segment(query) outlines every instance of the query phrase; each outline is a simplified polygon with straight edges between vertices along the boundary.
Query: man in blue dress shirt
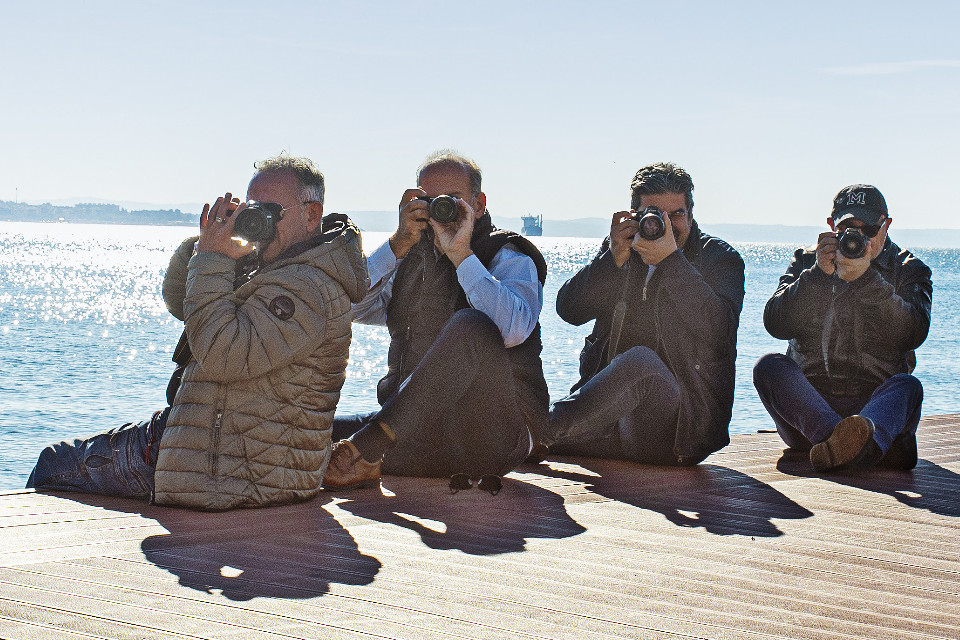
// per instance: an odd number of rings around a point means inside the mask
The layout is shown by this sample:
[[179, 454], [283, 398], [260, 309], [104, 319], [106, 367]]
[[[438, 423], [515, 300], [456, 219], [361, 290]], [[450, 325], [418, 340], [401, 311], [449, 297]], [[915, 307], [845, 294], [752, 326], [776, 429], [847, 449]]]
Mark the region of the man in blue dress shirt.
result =
[[[417, 171], [417, 187], [405, 190], [399, 206], [399, 225], [389, 240], [367, 257], [372, 287], [365, 299], [354, 306], [354, 321], [388, 326], [390, 337], [387, 374], [378, 384], [379, 411], [368, 415], [336, 417], [334, 427], [335, 446], [323, 486], [333, 489], [353, 488], [379, 479], [381, 472], [402, 475], [442, 477], [462, 473], [473, 478], [507, 473], [528, 457], [544, 427], [549, 399], [542, 369], [539, 317], [547, 265], [536, 247], [520, 235], [493, 227], [481, 186], [481, 172], [474, 162], [448, 150], [430, 156]], [[455, 212], [451, 222], [443, 215], [443, 205]]]

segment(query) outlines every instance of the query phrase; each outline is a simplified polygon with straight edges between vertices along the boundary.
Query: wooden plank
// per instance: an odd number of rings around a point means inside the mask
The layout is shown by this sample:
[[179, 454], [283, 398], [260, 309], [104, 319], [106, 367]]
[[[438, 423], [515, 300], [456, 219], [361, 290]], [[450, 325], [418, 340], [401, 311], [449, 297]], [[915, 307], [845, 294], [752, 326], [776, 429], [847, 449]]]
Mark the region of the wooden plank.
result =
[[731, 445], [696, 468], [668, 469], [604, 460], [558, 458], [511, 473], [497, 497], [473, 490], [450, 495], [442, 479], [384, 478], [383, 489], [327, 495], [302, 505], [216, 514], [162, 508], [116, 498], [21, 491], [0, 495], [0, 638], [586, 638], [960, 638], [960, 414], [925, 419], [921, 426], [921, 463], [915, 471], [815, 477], [804, 458], [787, 452], [772, 432], [735, 437]]

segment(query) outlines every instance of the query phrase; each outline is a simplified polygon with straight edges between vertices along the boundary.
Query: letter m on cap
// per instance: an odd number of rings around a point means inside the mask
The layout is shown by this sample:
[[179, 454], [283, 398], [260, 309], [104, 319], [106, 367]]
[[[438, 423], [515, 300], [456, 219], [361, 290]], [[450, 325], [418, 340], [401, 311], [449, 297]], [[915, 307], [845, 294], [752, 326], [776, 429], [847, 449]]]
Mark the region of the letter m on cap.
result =
[[865, 197], [865, 192], [853, 192], [848, 195], [847, 204], [848, 206], [853, 205], [859, 205], [866, 206]]

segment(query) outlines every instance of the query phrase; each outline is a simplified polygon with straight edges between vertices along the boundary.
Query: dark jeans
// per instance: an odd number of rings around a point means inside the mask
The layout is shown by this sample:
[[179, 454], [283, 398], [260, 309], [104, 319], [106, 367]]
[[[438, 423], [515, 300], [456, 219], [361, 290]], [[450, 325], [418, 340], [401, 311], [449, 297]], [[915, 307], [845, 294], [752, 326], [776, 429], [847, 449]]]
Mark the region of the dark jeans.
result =
[[70, 491], [146, 499], [150, 498], [154, 485], [154, 473], [160, 440], [169, 412], [169, 408], [155, 413], [151, 420], [138, 423], [129, 423], [86, 439], [78, 439], [49, 446], [41, 452], [38, 461], [27, 482], [27, 488]]
[[553, 405], [549, 419], [548, 434], [555, 442], [550, 451], [560, 454], [623, 459], [658, 465], [678, 465], [679, 461], [674, 453], [681, 389], [674, 375], [654, 351], [638, 345], [613, 358], [611, 363], [579, 389]]
[[337, 415], [334, 420], [333, 438], [344, 439], [375, 418], [387, 424], [397, 436], [396, 446], [384, 453], [383, 472], [394, 475], [443, 477], [462, 472], [477, 477], [486, 474], [505, 474], [524, 461], [531, 449], [531, 436], [523, 414], [511, 362], [498, 329], [485, 313], [472, 309], [463, 309], [453, 315], [422, 360], [394, 394], [385, 401], [380, 411], [367, 415]]
[[781, 437], [788, 446], [799, 449], [806, 449], [827, 439], [841, 419], [857, 414], [870, 418], [876, 427], [874, 439], [882, 452], [887, 452], [898, 435], [916, 433], [920, 418], [923, 393], [921, 382], [911, 374], [897, 374], [886, 380], [867, 397], [857, 398], [838, 397], [821, 394], [809, 382], [794, 359], [782, 354], [768, 354], [759, 359], [753, 371], [754, 384], [763, 403], [773, 420]]

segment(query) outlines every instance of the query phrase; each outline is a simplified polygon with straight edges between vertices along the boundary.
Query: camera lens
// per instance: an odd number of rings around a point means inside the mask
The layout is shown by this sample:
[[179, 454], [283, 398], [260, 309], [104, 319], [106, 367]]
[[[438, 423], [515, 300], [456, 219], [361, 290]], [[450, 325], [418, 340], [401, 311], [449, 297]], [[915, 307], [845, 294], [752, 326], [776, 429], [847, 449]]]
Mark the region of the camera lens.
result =
[[851, 259], [857, 259], [864, 256], [867, 248], [867, 238], [859, 231], [853, 228], [848, 228], [843, 231], [838, 238], [839, 251], [845, 257]]
[[641, 237], [647, 240], [655, 240], [665, 235], [666, 227], [660, 210], [654, 207], [649, 207], [633, 217], [638, 220], [639, 226], [639, 233]]
[[447, 223], [452, 222], [457, 219], [457, 206], [456, 199], [451, 196], [445, 195], [441, 195], [431, 200], [429, 206], [429, 216], [440, 223]]
[[250, 202], [247, 207], [238, 214], [234, 226], [234, 233], [248, 242], [257, 242], [266, 243], [273, 239], [275, 232], [275, 217], [269, 209], [255, 202]]

